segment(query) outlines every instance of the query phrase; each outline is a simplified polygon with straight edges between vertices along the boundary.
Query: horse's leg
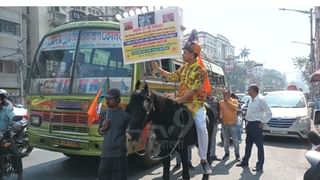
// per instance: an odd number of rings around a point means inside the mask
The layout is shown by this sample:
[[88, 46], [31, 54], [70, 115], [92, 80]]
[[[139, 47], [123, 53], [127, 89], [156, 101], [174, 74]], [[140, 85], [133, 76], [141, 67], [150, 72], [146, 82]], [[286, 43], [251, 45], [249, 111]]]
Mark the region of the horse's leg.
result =
[[203, 174], [202, 179], [203, 180], [209, 180], [209, 175], [207, 174]]
[[[162, 160], [163, 166], [163, 180], [169, 180], [170, 178], [170, 155], [169, 156], [165, 158]], [[169, 153], [167, 150], [165, 154], [168, 154]]]
[[178, 150], [178, 152], [180, 156], [183, 168], [182, 171], [183, 180], [189, 180], [190, 178], [189, 169], [188, 154], [188, 146], [184, 146], [183, 148]]

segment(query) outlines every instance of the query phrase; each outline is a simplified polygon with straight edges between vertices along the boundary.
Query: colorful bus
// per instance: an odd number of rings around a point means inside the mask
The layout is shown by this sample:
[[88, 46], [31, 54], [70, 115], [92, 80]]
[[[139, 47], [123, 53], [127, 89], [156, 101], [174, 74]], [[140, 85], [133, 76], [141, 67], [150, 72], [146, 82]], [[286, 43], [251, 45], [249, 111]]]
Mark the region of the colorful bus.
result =
[[[99, 121], [89, 126], [87, 113], [88, 109], [91, 104], [96, 93], [106, 79], [109, 78], [110, 88], [116, 88], [120, 89], [122, 96], [121, 105], [124, 107], [127, 103], [136, 81], [142, 79], [146, 81], [151, 89], [158, 92], [174, 92], [178, 84], [167, 82], [157, 74], [153, 73], [150, 62], [131, 65], [123, 65], [122, 45], [119, 24], [114, 22], [98, 21], [86, 21], [84, 22], [74, 22], [62, 25], [52, 30], [45, 35], [39, 44], [27, 81], [27, 102], [31, 124], [29, 129], [30, 143], [35, 147], [43, 149], [62, 153], [69, 157], [82, 156], [99, 156], [101, 152], [102, 137], [99, 135], [97, 130]], [[155, 163], [150, 158], [150, 153], [154, 136], [148, 136], [148, 127], [146, 127], [143, 132], [139, 148], [135, 149], [132, 148], [131, 142], [128, 142], [128, 153], [131, 154], [145, 150], [146, 152], [142, 158], [144, 165], [149, 165]], [[165, 69], [172, 72], [179, 68], [183, 62], [181, 60], [165, 59], [159, 60], [160, 66]]]

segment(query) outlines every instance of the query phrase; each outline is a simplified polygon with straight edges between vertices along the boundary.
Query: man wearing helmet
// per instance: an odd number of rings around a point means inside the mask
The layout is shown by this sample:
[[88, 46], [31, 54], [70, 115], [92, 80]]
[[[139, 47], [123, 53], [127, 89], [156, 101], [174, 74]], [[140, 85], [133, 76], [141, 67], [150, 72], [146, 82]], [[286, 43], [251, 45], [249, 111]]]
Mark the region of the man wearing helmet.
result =
[[[0, 89], [0, 133], [2, 133], [9, 129], [12, 125], [12, 120], [14, 116], [12, 103], [7, 99], [8, 97], [8, 93], [6, 90]], [[14, 141], [12, 140], [11, 139], [10, 146], [4, 148], [0, 147], [0, 154], [7, 153], [9, 153], [13, 155], [13, 165], [18, 175], [18, 180], [22, 180], [23, 178], [23, 172], [21, 156], [17, 147]]]

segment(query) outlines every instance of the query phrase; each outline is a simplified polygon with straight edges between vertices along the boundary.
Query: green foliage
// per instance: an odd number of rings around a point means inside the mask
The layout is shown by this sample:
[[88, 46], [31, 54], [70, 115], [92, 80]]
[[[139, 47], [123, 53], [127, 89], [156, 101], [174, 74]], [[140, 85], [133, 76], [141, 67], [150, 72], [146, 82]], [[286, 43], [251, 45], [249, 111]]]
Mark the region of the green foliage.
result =
[[284, 75], [280, 72], [274, 69], [264, 69], [262, 77], [261, 76], [262, 83], [264, 87], [265, 91], [280, 90], [281, 90], [286, 88], [286, 79], [285, 75]]
[[309, 67], [310, 69], [311, 62], [310, 64], [310, 59], [306, 57], [294, 57], [296, 58], [292, 58], [294, 66], [300, 70], [301, 70], [303, 77], [304, 80], [307, 81], [308, 81], [310, 74]]

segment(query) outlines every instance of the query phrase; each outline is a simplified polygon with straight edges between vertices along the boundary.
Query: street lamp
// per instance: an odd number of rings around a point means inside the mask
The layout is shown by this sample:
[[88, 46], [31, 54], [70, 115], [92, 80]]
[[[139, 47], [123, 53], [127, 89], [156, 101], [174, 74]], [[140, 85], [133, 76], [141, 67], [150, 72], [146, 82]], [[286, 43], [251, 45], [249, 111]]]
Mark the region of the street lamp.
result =
[[[283, 8], [279, 8], [279, 10], [287, 11], [291, 11], [300, 13], [304, 14], [308, 14], [310, 19], [310, 53], [311, 69], [311, 73], [313, 73], [315, 69], [315, 59], [314, 50], [314, 46], [313, 41], [314, 43], [313, 32], [313, 10], [311, 7], [309, 11], [303, 10], [289, 9]], [[313, 100], [314, 98], [314, 85], [312, 85], [311, 88], [311, 94]]]
[[313, 32], [313, 10], [311, 7], [309, 11], [301, 10], [289, 9], [283, 8], [279, 8], [279, 10], [287, 11], [291, 11], [300, 13], [304, 14], [308, 14], [310, 18], [310, 59], [312, 66], [312, 71], [314, 71], [314, 63], [315, 59], [314, 54], [314, 46], [313, 41], [314, 43]]
[[297, 41], [291, 41], [291, 43], [301, 44], [304, 45], [311, 46], [311, 44], [310, 43], [306, 43]]

